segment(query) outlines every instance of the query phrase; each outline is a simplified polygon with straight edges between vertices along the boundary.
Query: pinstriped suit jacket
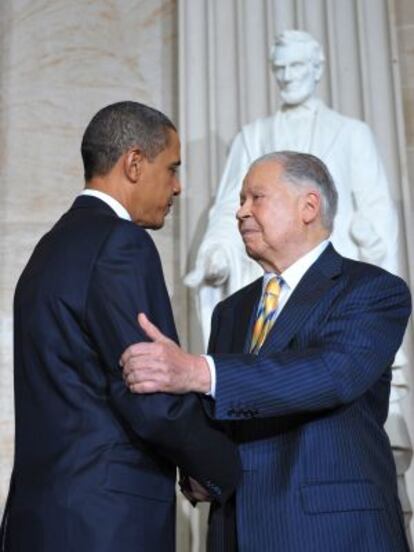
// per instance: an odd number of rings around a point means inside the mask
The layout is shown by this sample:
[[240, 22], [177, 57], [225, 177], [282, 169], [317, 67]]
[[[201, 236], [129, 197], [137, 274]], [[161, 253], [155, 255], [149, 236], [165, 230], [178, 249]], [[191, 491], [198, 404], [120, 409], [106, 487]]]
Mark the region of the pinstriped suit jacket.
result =
[[[247, 353], [253, 320], [261, 289], [260, 279], [218, 304], [214, 312], [209, 350], [215, 360], [217, 372], [215, 418], [225, 421], [228, 430], [239, 445], [243, 467], [243, 480], [237, 492], [235, 502], [238, 548], [240, 552], [400, 552], [408, 550], [397, 493], [395, 467], [388, 438], [383, 428], [387, 415], [393, 358], [402, 340], [411, 309], [410, 293], [402, 280], [377, 267], [343, 258], [330, 245], [308, 270], [291, 296], [257, 357]], [[213, 507], [210, 515], [209, 550], [216, 552], [229, 550], [223, 507]]]

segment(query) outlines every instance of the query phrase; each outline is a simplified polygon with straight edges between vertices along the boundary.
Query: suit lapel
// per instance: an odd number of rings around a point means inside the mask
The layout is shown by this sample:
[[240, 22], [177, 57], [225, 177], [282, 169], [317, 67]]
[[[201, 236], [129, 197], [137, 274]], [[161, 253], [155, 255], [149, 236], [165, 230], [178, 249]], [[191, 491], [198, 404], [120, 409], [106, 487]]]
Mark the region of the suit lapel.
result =
[[259, 355], [266, 354], [272, 351], [279, 351], [285, 349], [312, 311], [320, 302], [326, 293], [335, 283], [335, 278], [341, 271], [342, 263], [342, 259], [330, 244], [319, 258], [315, 262], [306, 272], [290, 297], [276, 321], [265, 342], [260, 350]]
[[231, 352], [237, 353], [244, 352], [248, 352], [253, 321], [255, 319], [255, 315], [257, 308], [257, 304], [260, 298], [262, 286], [263, 278], [261, 278], [256, 281], [246, 290], [236, 308], [233, 312], [233, 322], [234, 326]]

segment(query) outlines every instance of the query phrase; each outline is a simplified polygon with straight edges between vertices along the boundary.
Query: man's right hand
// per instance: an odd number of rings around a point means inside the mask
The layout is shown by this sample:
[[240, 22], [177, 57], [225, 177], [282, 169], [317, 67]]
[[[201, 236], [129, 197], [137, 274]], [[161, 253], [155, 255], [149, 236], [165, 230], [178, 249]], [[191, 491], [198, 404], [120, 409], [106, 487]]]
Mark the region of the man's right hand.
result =
[[163, 334], [155, 325], [150, 322], [144, 313], [139, 313], [138, 322], [142, 329], [152, 342], [141, 342], [130, 345], [123, 353], [120, 360], [120, 364], [123, 369], [123, 375], [126, 384], [132, 392], [142, 394], [161, 392], [177, 394], [182, 394], [190, 392], [207, 393], [211, 390], [211, 375], [207, 360], [203, 356], [191, 354], [182, 349], [172, 340]]

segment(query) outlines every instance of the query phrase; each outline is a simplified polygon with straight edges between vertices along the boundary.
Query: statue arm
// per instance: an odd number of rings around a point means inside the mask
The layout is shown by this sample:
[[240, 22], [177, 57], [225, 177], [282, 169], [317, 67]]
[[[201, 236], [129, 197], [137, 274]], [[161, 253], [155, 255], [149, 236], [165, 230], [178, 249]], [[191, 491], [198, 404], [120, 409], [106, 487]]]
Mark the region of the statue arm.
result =
[[376, 148], [373, 136], [367, 125], [359, 124], [357, 130], [352, 134], [351, 147], [351, 186], [355, 208], [355, 212], [351, 226], [351, 234], [359, 248], [361, 260], [377, 264], [394, 273], [398, 273], [398, 218], [396, 205], [391, 196], [389, 183], [387, 179], [383, 165]]
[[234, 139], [217, 192], [214, 204], [209, 213], [207, 228], [197, 254], [194, 270], [187, 275], [186, 280], [187, 285], [194, 287], [204, 282], [208, 285], [219, 286], [226, 282], [229, 277], [230, 267], [234, 268], [234, 263], [239, 254], [244, 256], [244, 248], [237, 229], [237, 224], [235, 216], [239, 202], [239, 195], [242, 182], [250, 163], [250, 156], [242, 131]]

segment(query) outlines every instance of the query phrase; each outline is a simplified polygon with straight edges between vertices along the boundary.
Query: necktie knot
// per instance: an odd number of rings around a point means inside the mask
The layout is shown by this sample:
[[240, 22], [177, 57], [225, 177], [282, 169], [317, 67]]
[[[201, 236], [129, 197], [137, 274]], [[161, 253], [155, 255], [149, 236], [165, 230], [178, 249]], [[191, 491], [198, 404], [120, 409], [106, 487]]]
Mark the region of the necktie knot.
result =
[[266, 285], [265, 290], [265, 294], [271, 295], [274, 296], [279, 297], [280, 291], [280, 285], [277, 277], [275, 276], [271, 278], [270, 278]]
[[278, 280], [276, 277], [272, 277], [267, 283], [264, 293], [264, 310], [266, 314], [267, 314], [276, 309], [278, 303], [280, 292], [280, 285]]

